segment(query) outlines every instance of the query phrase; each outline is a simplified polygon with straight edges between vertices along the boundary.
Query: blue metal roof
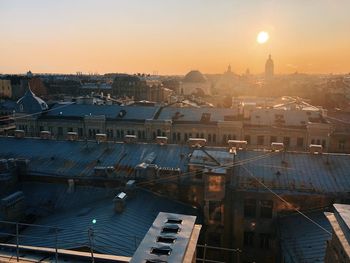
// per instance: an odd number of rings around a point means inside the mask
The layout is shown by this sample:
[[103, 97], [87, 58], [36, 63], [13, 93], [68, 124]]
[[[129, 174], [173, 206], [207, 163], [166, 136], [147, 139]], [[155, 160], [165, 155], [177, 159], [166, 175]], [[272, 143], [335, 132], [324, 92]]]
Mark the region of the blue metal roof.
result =
[[142, 162], [147, 155], [152, 154], [155, 156], [153, 163], [160, 167], [180, 168], [182, 171], [186, 170], [187, 159], [186, 157], [191, 150], [186, 146], [171, 145], [143, 144], [105, 143], [98, 144], [93, 141], [86, 142], [80, 141], [76, 141], [72, 142], [68, 141], [44, 140], [31, 138], [25, 139], [20, 139], [0, 137], [0, 154], [1, 158], [26, 158], [30, 160], [29, 169], [31, 173], [46, 175], [48, 174], [57, 176], [70, 177], [78, 177], [93, 176], [95, 166], [114, 166], [117, 170], [121, 168], [133, 168]]
[[210, 117], [209, 121], [224, 121], [225, 116], [234, 116], [238, 114], [237, 110], [232, 109], [216, 108], [190, 108], [170, 107], [166, 107], [162, 109], [158, 118], [160, 120], [170, 120], [177, 114], [178, 118], [175, 120], [180, 121], [193, 121], [197, 122], [201, 121], [202, 115], [205, 113], [209, 113]]
[[[67, 117], [83, 117], [86, 115], [94, 115], [92, 116], [100, 115], [104, 115], [108, 118], [120, 119], [127, 120], [139, 120], [152, 119], [155, 113], [158, 109], [158, 107], [138, 106], [130, 106], [108, 105], [100, 105], [78, 104], [71, 104], [64, 107], [59, 103], [54, 105], [50, 111], [44, 116]], [[123, 118], [119, 117], [119, 114], [123, 109], [126, 113]]]
[[[251, 159], [252, 161], [245, 164], [246, 168], [263, 183], [270, 188], [278, 191], [316, 193], [326, 193], [330, 194], [347, 193], [350, 188], [350, 155], [332, 154], [315, 155], [308, 153], [295, 153], [291, 152], [283, 153], [273, 153], [253, 151], [239, 151], [236, 157], [236, 161], [248, 160]], [[264, 189], [245, 169], [239, 167], [235, 170], [237, 175], [236, 180], [237, 186], [242, 189], [249, 189], [253, 190], [260, 189]], [[254, 157], [263, 157], [254, 161]]]
[[121, 213], [114, 212], [113, 198], [118, 192], [114, 190], [103, 188], [77, 186], [72, 194], [67, 192], [67, 186], [54, 184], [38, 183], [26, 183], [22, 187], [27, 200], [31, 200], [29, 204], [42, 211], [42, 219], [37, 220], [34, 224], [46, 226], [42, 227], [30, 226], [23, 231], [19, 240], [21, 245], [26, 245], [48, 247], [55, 247], [55, 229], [47, 227], [58, 227], [58, 247], [66, 249], [89, 246], [88, 229], [92, 228], [94, 233], [93, 244], [94, 250], [100, 253], [112, 254], [123, 256], [132, 256], [134, 252], [156, 217], [159, 212], [169, 212], [193, 215], [197, 214], [197, 210], [190, 206], [162, 197], [156, 195], [152, 193], [139, 189], [134, 197], [127, 199], [125, 210]]
[[[332, 238], [330, 235], [319, 227], [301, 215], [297, 214], [297, 215], [288, 216], [280, 219], [280, 233], [281, 251], [286, 263], [296, 263], [303, 262], [307, 263], [324, 262], [326, 247], [326, 241]], [[330, 223], [322, 211], [309, 213], [306, 215], [331, 233], [332, 230]]]

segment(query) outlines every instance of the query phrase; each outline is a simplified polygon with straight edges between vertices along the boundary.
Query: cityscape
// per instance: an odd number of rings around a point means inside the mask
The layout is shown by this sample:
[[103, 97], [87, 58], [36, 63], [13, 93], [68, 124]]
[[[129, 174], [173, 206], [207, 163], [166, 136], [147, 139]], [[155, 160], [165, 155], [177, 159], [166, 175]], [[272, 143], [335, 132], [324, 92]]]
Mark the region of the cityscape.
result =
[[2, 58], [0, 76], [0, 262], [107, 262], [164, 263], [168, 262], [247, 263], [350, 262], [350, 68], [349, 1], [229, 1], [192, 0], [188, 1], [135, 0], [127, 1], [100, 0], [82, 1], [5, 0], [0, 5], [0, 27], [6, 37], [0, 47]]

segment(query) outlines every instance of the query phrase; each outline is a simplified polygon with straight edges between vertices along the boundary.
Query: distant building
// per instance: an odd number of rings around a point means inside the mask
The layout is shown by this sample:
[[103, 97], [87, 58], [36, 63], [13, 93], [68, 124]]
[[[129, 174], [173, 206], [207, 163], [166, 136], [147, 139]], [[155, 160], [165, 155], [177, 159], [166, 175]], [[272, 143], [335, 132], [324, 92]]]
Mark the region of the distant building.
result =
[[135, 100], [145, 100], [159, 102], [164, 102], [168, 101], [168, 98], [172, 92], [168, 89], [165, 89], [159, 81], [143, 79], [142, 77], [134, 75], [120, 74], [115, 77], [112, 87], [112, 94], [116, 97], [127, 97], [132, 98]]
[[209, 95], [211, 94], [210, 87], [211, 89], [211, 85], [210, 83], [207, 79], [200, 71], [196, 70], [193, 70], [188, 73], [187, 73], [183, 79], [180, 84], [180, 94], [185, 95], [195, 95], [200, 96]]
[[0, 79], [0, 98], [11, 98], [12, 96], [12, 92], [11, 81], [6, 79]]
[[273, 79], [274, 75], [274, 63], [271, 57], [271, 53], [265, 64], [265, 80], [267, 80], [268, 81]]

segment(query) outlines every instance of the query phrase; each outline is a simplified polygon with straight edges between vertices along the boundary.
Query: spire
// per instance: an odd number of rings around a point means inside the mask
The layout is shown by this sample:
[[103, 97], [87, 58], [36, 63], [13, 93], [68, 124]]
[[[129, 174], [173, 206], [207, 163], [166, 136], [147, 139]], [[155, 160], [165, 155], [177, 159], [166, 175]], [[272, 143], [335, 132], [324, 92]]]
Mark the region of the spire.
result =
[[229, 63], [227, 71], [229, 74], [231, 71], [231, 65]]

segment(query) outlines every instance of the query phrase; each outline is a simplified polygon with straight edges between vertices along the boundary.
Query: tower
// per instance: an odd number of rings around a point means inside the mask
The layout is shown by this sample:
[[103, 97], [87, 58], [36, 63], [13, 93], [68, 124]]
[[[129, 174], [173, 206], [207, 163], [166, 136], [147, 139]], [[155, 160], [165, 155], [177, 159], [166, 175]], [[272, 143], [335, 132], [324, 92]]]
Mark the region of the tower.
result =
[[270, 53], [269, 57], [266, 62], [265, 67], [265, 80], [271, 80], [273, 78], [274, 74], [274, 63], [272, 59], [271, 60], [271, 55]]

